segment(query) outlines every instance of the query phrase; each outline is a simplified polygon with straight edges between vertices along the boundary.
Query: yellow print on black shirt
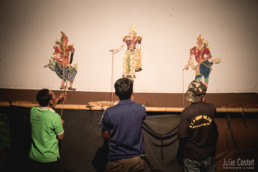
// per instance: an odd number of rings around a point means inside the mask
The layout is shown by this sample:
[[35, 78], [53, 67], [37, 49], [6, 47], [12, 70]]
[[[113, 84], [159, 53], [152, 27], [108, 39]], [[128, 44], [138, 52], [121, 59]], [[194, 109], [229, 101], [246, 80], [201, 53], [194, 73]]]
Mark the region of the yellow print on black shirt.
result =
[[[189, 126], [189, 128], [198, 128], [203, 126], [207, 126], [211, 124], [212, 120], [211, 118], [206, 115], [200, 115], [196, 117], [192, 120], [192, 121]], [[197, 122], [198, 121], [202, 119], [204, 119], [206, 122], [200, 124], [196, 124]]]

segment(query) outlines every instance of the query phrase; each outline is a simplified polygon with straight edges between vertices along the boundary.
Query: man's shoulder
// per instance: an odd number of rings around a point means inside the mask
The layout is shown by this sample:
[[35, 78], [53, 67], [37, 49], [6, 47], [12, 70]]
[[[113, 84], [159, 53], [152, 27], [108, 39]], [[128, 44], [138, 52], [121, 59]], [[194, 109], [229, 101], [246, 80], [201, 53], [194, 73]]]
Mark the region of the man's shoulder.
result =
[[59, 116], [59, 114], [55, 112], [56, 111], [51, 108], [38, 106], [33, 106], [35, 107], [32, 107], [30, 111], [32, 112], [30, 113], [44, 113], [53, 114], [55, 117], [55, 115]]
[[114, 106], [110, 107], [106, 109], [106, 112], [110, 112], [124, 109], [136, 109], [140, 111], [143, 110], [141, 111], [146, 111], [146, 109], [144, 105], [138, 103], [132, 102], [131, 103], [123, 104], [118, 104]]
[[131, 107], [132, 109], [136, 109], [144, 111], [146, 111], [146, 109], [144, 105], [137, 103], [133, 102]]
[[145, 106], [144, 105], [139, 103], [133, 102], [133, 104], [140, 107], [145, 108]]
[[30, 111], [34, 111], [37, 107], [35, 106], [33, 107], [31, 107]]
[[205, 102], [201, 103], [203, 102], [198, 102], [200, 103], [193, 103], [187, 107], [197, 107], [201, 106], [208, 107], [215, 107], [215, 105], [211, 103]]
[[207, 108], [216, 109], [216, 106], [215, 105], [211, 103], [205, 103], [207, 102], [203, 103], [203, 106], [206, 106]]
[[209, 108], [213, 109], [211, 108], [216, 108], [215, 105], [211, 104], [213, 103], [208, 103], [204, 102], [206, 103], [193, 103], [186, 107], [186, 109], [185, 107], [183, 111], [190, 111], [194, 109], [199, 109], [201, 107]]
[[35, 113], [39, 113], [37, 112], [39, 111], [37, 106], [35, 106], [31, 108], [30, 111], [31, 114]]

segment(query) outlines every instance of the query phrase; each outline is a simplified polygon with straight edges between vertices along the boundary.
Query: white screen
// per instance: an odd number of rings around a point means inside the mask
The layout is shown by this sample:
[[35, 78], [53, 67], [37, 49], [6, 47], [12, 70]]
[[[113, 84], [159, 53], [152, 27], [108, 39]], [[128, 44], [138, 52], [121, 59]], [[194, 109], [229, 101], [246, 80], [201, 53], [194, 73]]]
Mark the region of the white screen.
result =
[[[142, 47], [142, 55], [143, 71], [136, 73], [134, 92], [155, 93], [181, 93], [195, 77], [195, 72], [190, 69], [183, 74], [182, 69], [187, 63], [189, 56], [189, 49], [196, 45], [196, 39], [200, 33], [209, 43], [210, 50], [213, 58], [220, 57], [222, 62], [213, 66], [210, 76], [208, 92], [213, 93], [244, 92], [258, 92], [257, 66], [258, 62], [257, 51], [258, 39], [258, 1], [254, 0], [137, 0], [126, 1], [120, 0], [39, 0], [5, 0], [0, 2], [1, 40], [0, 45], [1, 49], [0, 60], [0, 88], [31, 89], [47, 88], [57, 90], [60, 86], [60, 80], [54, 72], [42, 66], [47, 64], [54, 51], [53, 46], [56, 40], [60, 40], [62, 30], [69, 38], [69, 44], [73, 44], [75, 49], [73, 64], [78, 63], [78, 72], [73, 85], [78, 91], [111, 92], [112, 54], [108, 50], [120, 48], [122, 41], [122, 37], [127, 34], [132, 24], [136, 26], [138, 35], [143, 36]], [[126, 47], [114, 56], [114, 81], [122, 76], [122, 61]]]

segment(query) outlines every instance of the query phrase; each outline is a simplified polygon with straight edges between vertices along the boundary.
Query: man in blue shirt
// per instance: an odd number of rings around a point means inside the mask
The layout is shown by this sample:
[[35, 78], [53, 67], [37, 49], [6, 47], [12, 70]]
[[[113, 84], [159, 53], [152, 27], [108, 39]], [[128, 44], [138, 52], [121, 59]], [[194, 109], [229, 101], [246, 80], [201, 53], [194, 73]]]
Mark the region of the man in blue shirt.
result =
[[144, 171], [144, 161], [142, 158], [144, 154], [143, 142], [142, 129], [142, 123], [144, 119], [146, 114], [146, 110], [144, 106], [136, 103], [132, 101], [133, 85], [133, 81], [127, 78], [122, 78], [117, 80], [115, 84], [115, 94], [120, 98], [120, 102], [116, 105], [107, 109], [104, 113], [101, 120], [100, 125], [102, 129], [102, 137], [105, 139], [109, 139], [109, 143], [108, 162], [106, 168], [106, 172], [117, 171], [121, 172], [132, 171]]

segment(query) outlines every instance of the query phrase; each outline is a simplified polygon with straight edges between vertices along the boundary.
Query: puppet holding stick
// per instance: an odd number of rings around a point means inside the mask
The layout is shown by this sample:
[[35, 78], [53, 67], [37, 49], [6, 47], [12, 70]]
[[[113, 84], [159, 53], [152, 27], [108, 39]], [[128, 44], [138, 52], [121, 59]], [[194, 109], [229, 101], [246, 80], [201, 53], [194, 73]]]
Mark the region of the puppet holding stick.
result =
[[51, 57], [49, 60], [49, 64], [48, 64], [43, 67], [48, 67], [53, 71], [55, 71], [58, 76], [61, 80], [61, 84], [60, 89], [65, 89], [67, 86], [67, 82], [68, 80], [69, 84], [68, 90], [76, 90], [76, 88], [73, 88], [73, 82], [75, 77], [77, 73], [78, 65], [76, 64], [73, 66], [71, 65], [73, 60], [73, 57], [75, 49], [74, 49], [73, 45], [68, 45], [68, 37], [66, 36], [64, 32], [61, 32], [62, 35], [60, 41], [56, 41], [55, 45], [53, 46], [54, 50], [54, 54], [53, 52], [54, 57]]
[[118, 52], [123, 49], [123, 47], [127, 46], [127, 49], [124, 55], [123, 62], [123, 77], [125, 77], [131, 79], [133, 82], [135, 78], [135, 72], [138, 72], [142, 70], [141, 55], [141, 46], [142, 38], [141, 36], [137, 36], [137, 34], [135, 26], [133, 25], [129, 30], [129, 34], [123, 37], [123, 42], [121, 46], [117, 49], [114, 49], [110, 50], [113, 54]]
[[[197, 80], [201, 80], [203, 76], [205, 86], [208, 86], [209, 78], [210, 73], [212, 69], [212, 65], [215, 64], [220, 63], [220, 58], [217, 58], [210, 60], [212, 58], [209, 47], [208, 46], [208, 42], [203, 39], [201, 35], [200, 34], [197, 38], [197, 46], [194, 47], [190, 49], [190, 56], [188, 62], [188, 64], [182, 69], [184, 70], [188, 70], [189, 66], [194, 70], [195, 70], [195, 79]], [[197, 63], [197, 65], [194, 65], [194, 58]]]

